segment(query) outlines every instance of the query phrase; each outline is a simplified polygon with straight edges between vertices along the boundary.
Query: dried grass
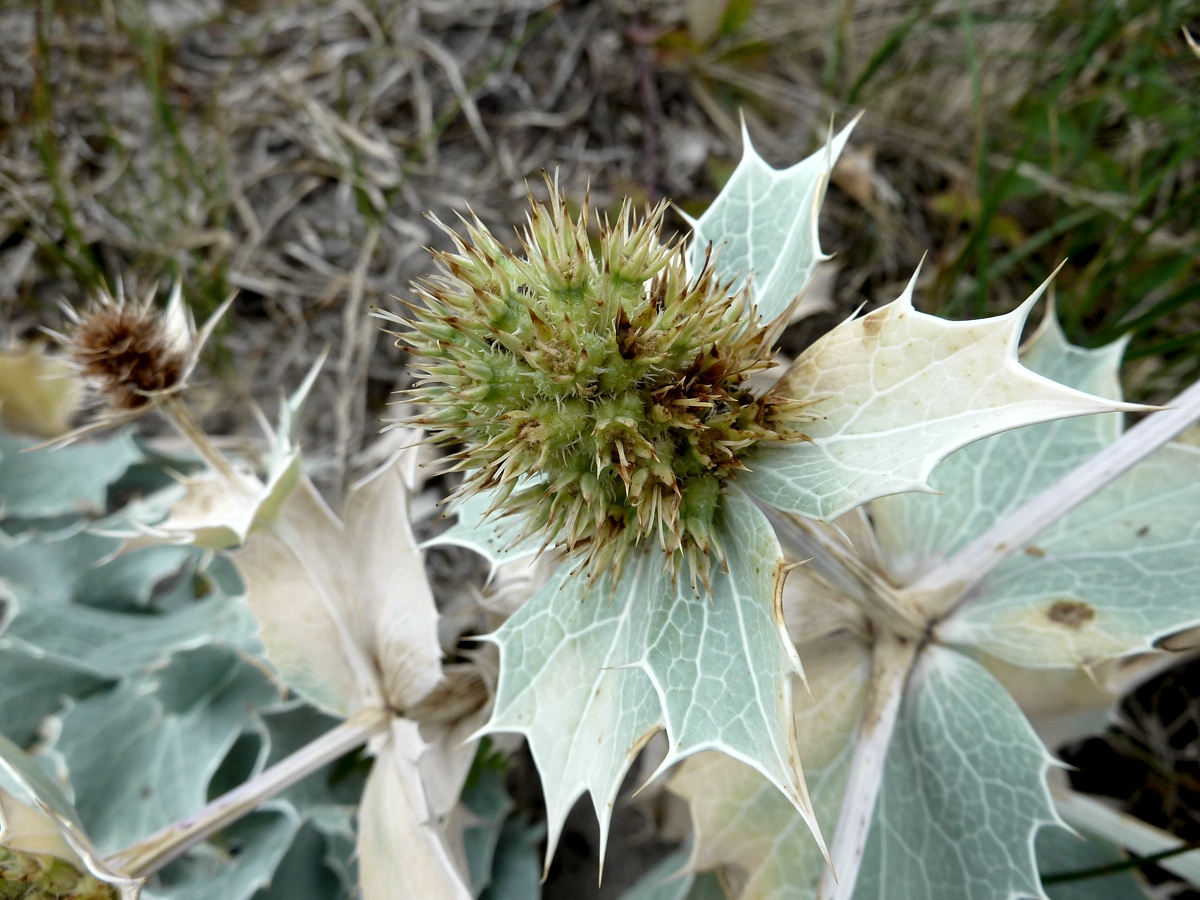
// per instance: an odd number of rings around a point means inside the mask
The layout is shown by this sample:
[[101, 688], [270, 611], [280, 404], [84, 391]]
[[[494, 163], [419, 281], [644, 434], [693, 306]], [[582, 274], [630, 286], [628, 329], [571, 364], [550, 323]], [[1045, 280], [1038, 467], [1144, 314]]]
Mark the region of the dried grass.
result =
[[[376, 429], [382, 399], [407, 378], [402, 359], [364, 315], [428, 270], [424, 246], [442, 241], [424, 218], [428, 210], [448, 220], [470, 208], [503, 234], [524, 215], [527, 184], [537, 190], [539, 169], [556, 167], [569, 194], [580, 195], [589, 184], [597, 207], [611, 207], [625, 194], [668, 194], [686, 206], [703, 206], [739, 152], [738, 107], [767, 158], [783, 164], [816, 146], [833, 114], [845, 118], [819, 76], [838, 6], [763, 0], [737, 41], [766, 48], [748, 62], [714, 47], [653, 65], [630, 45], [631, 26], [653, 36], [687, 25], [684, 3], [601, 2], [557, 7], [538, 0], [232, 2], [228, 0], [67, 3], [40, 18], [35, 3], [16, 3], [0, 11], [0, 107], [8, 124], [0, 134], [0, 302], [11, 334], [55, 317], [50, 306], [62, 296], [76, 303], [101, 276], [142, 283], [182, 276], [201, 312], [238, 288], [237, 325], [222, 337], [225, 364], [208, 400], [209, 425], [232, 432], [248, 427], [240, 399], [270, 399], [280, 386], [293, 383], [325, 344], [335, 345], [331, 376], [320, 381], [305, 427], [310, 458], [325, 461], [331, 485], [343, 482], [348, 461]], [[836, 190], [831, 198], [829, 245], [849, 249], [850, 272], [840, 283], [840, 310], [888, 292], [940, 238], [916, 197], [967, 170], [973, 137], [970, 90], [955, 33], [926, 32], [902, 48], [855, 141], [874, 152], [878, 202], [862, 206]], [[905, 5], [875, 1], [855, 5], [841, 69], [857, 72], [904, 14]], [[1002, 109], [1022, 93], [1030, 62], [988, 67], [988, 107]], [[1029, 29], [980, 27], [980, 53], [1005, 59], [1029, 40]], [[647, 143], [658, 146], [658, 162], [647, 161]], [[949, 89], [930, 93], [931, 76]], [[935, 9], [956, 15], [957, 2]], [[997, 5], [975, 3], [977, 15]]]

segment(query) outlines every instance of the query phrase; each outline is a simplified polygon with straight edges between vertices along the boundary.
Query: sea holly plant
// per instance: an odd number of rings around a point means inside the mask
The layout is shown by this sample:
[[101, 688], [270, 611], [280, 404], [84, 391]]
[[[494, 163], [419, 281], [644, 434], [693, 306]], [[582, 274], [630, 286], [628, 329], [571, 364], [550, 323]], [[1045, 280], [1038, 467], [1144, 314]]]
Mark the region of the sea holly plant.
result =
[[[446, 540], [474, 546], [493, 562], [540, 550], [561, 558], [548, 582], [493, 635], [501, 667], [493, 713], [480, 733], [517, 732], [527, 739], [546, 793], [549, 862], [571, 805], [588, 792], [601, 825], [601, 856], [617, 791], [639, 751], [661, 729], [669, 748], [655, 774], [706, 750], [750, 773], [724, 787], [746, 803], [747, 842], [731, 834], [731, 805], [711, 797], [691, 861], [753, 868], [745, 897], [1042, 897], [1033, 843], [1040, 828], [1059, 821], [1045, 779], [1052, 760], [1015, 700], [987, 667], [1074, 670], [1154, 648], [1154, 641], [1197, 624], [1200, 607], [1187, 575], [1197, 534], [1195, 450], [1160, 447], [1200, 413], [1196, 388], [1119, 439], [1119, 413], [1140, 410], [1117, 397], [1114, 350], [1086, 353], [1067, 346], [1050, 318], [1022, 361], [1017, 352], [1025, 322], [1049, 282], [1007, 316], [948, 322], [914, 308], [915, 275], [897, 301], [838, 326], [814, 343], [766, 390], [751, 389], [748, 376], [768, 368], [775, 340], [822, 258], [815, 224], [828, 175], [848, 129], [811, 157], [784, 171], [770, 168], [749, 145], [728, 184], [681, 244], [661, 239], [662, 208], [639, 220], [628, 205], [592, 239], [589, 210], [573, 217], [552, 181], [512, 252], [475, 220], [418, 291], [401, 335], [424, 371], [412, 394], [433, 440], [453, 445], [464, 518]], [[757, 802], [785, 804], [759, 816]]]
[[[490, 900], [536, 898], [538, 828], [523, 821], [503, 789], [505, 765], [480, 737], [513, 731], [526, 737], [546, 790], [548, 863], [573, 802], [588, 792], [602, 826], [601, 856], [619, 787], [638, 753], [667, 735], [654, 775], [676, 766], [672, 789], [692, 803], [693, 841], [650, 873], [628, 898], [1044, 897], [1080, 866], [1177, 849], [1178, 842], [1055, 785], [1047, 744], [1111, 701], [1105, 690], [1130, 683], [1195, 641], [1200, 450], [1169, 441], [1200, 415], [1200, 387], [1122, 434], [1116, 347], [1087, 352], [1068, 345], [1051, 315], [1017, 356], [1024, 323], [1047, 285], [1006, 316], [950, 323], [915, 309], [916, 275], [897, 301], [835, 327], [772, 380], [776, 343], [822, 259], [816, 220], [830, 169], [850, 130], [793, 168], [773, 170], [749, 146], [725, 189], [681, 243], [662, 239], [663, 207], [639, 217], [627, 203], [611, 223], [571, 213], [553, 181], [548, 202], [535, 204], [517, 252], [474, 221], [398, 323], [422, 368], [414, 425], [453, 449], [459, 522], [433, 542], [478, 548], [494, 569], [485, 616], [499, 627], [480, 651], [439, 617], [410, 518], [422, 477], [418, 430], [403, 431], [334, 514], [305, 473], [296, 425], [321, 361], [282, 407], [263, 460], [226, 459], [189, 415], [183, 399], [207, 324], [197, 333], [176, 290], [163, 319], [152, 301], [102, 297], [63, 338], [70, 357], [110, 406], [97, 424], [161, 409], [209, 467], [171, 476], [128, 434], [49, 452], [6, 437], [0, 442], [0, 713], [0, 888], [21, 896], [248, 900], [259, 897]], [[1109, 900], [1138, 888], [1125, 876], [1103, 884]], [[1196, 865], [1186, 856], [1162, 863], [1193, 879]], [[60, 434], [67, 412], [35, 430]]]

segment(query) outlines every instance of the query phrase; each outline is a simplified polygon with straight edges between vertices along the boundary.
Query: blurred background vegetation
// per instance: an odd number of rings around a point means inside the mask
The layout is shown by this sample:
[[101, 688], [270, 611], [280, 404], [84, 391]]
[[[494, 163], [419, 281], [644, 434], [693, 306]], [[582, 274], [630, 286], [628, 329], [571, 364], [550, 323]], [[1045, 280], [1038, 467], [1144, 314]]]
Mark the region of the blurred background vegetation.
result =
[[[1130, 335], [1125, 389], [1133, 399], [1162, 403], [1200, 374], [1200, 60], [1188, 48], [1182, 29], [1200, 36], [1200, 2], [1190, 0], [593, 0], [0, 0], [0, 342], [31, 338], [60, 321], [59, 300], [78, 302], [102, 284], [163, 293], [179, 277], [200, 319], [234, 290], [240, 293], [208, 359], [210, 378], [194, 397], [208, 429], [236, 437], [250, 430], [245, 399], [273, 400], [329, 344], [334, 351], [305, 422], [306, 452], [334, 495], [375, 433], [392, 391], [409, 384], [403, 357], [367, 315], [431, 269], [426, 247], [445, 244], [426, 212], [452, 223], [470, 208], [502, 235], [521, 222], [542, 170], [557, 171], [570, 196], [607, 211], [626, 197], [668, 199], [693, 215], [709, 203], [741, 156], [740, 116], [767, 161], [786, 166], [819, 147], [831, 126], [866, 111], [834, 176], [822, 222], [823, 244], [837, 256], [814, 286], [827, 310], [791, 328], [784, 345], [793, 352], [853, 310], [893, 300], [925, 253], [917, 304], [942, 316], [967, 317], [1009, 310], [1065, 260], [1055, 285], [1057, 306], [1071, 340], [1091, 347]], [[1195, 740], [1149, 754], [1176, 775], [1196, 781]], [[1171, 791], [1179, 814], [1196, 829], [1195, 804]]]

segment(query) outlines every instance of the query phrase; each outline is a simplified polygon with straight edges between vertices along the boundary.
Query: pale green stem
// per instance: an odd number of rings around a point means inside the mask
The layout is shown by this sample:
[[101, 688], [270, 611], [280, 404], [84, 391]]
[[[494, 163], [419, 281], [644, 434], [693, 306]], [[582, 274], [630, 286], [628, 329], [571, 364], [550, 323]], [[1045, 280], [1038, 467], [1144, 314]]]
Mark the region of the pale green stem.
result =
[[[1057, 811], [1068, 825], [1081, 831], [1102, 837], [1141, 856], [1147, 856], [1184, 847], [1186, 842], [1143, 821], [1116, 809], [1097, 799], [1064, 788], [1053, 788], [1052, 793]], [[1194, 885], [1200, 885], [1200, 849], [1157, 861], [1156, 865], [1168, 870]]]
[[145, 878], [155, 873], [205, 839], [252, 811], [265, 801], [387, 729], [394, 715], [386, 709], [368, 709], [359, 712], [322, 736], [235, 789], [221, 796], [197, 812], [106, 858], [105, 863], [115, 870], [135, 878]]
[[180, 398], [176, 396], [168, 396], [162, 403], [162, 411], [171, 423], [196, 450], [212, 470], [225, 479], [235, 489], [248, 495], [251, 491], [244, 479], [239, 477], [228, 461], [213, 444]]
[[851, 900], [864, 853], [882, 780], [887, 753], [895, 727], [904, 690], [921, 645], [916, 641], [883, 631], [874, 642], [871, 680], [855, 743], [845, 794], [829, 852], [830, 867], [823, 873], [816, 900]]
[[1000, 520], [976, 539], [904, 590], [935, 622], [951, 612], [986, 574], [1023, 548], [1041, 531], [1093, 496], [1200, 418], [1200, 386], [1200, 381], [1177, 396], [1167, 408], [1144, 419], [1111, 444]]

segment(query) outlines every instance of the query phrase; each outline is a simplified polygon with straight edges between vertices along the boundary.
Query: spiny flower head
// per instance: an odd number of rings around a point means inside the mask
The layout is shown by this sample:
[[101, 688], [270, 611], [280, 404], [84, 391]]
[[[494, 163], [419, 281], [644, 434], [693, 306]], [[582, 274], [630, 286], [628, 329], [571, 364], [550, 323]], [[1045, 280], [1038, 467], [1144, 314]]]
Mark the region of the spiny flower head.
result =
[[152, 407], [156, 402], [182, 391], [187, 385], [205, 343], [233, 299], [232, 295], [211, 315], [199, 332], [183, 299], [181, 286], [177, 281], [165, 310], [156, 305], [153, 289], [140, 300], [128, 300], [119, 284], [115, 297], [103, 289], [84, 310], [77, 310], [64, 304], [63, 309], [70, 323], [63, 334], [52, 333], [63, 345], [67, 359], [92, 388], [106, 410], [100, 420], [64, 437], [64, 441], [96, 428], [127, 421]]
[[410, 304], [411, 319], [391, 318], [412, 328], [399, 336], [413, 348], [424, 373], [412, 394], [426, 411], [417, 420], [437, 441], [462, 443], [455, 466], [466, 474], [460, 495], [494, 489], [493, 513], [519, 515], [525, 524], [516, 540], [532, 535], [579, 553], [593, 579], [607, 569], [618, 573], [628, 551], [639, 542], [654, 540], [675, 565], [686, 558], [693, 578], [707, 579], [710, 553], [723, 560], [713, 524], [725, 480], [744, 466], [738, 459], [759, 441], [801, 439], [792, 425], [804, 417], [797, 404], [774, 397], [755, 398], [746, 387], [747, 375], [771, 365], [767, 332], [755, 322], [749, 294], [718, 279], [709, 258], [697, 273], [689, 274], [682, 245], [661, 241], [664, 204], [636, 222], [630, 202], [623, 205], [614, 225], [603, 224], [596, 247], [589, 241], [587, 205], [573, 218], [553, 183], [548, 204], [534, 203], [517, 253], [510, 252], [477, 220], [467, 224], [467, 239], [453, 235], [456, 251], [436, 254], [440, 274], [415, 288], [424, 305]]
[[54, 900], [118, 900], [119, 895], [116, 888], [77, 868], [65, 860], [43, 853], [32, 853], [0, 846], [0, 897]]
[[76, 324], [66, 340], [69, 356], [79, 370], [111, 408], [118, 410], [133, 410], [148, 404], [152, 396], [174, 389], [182, 380], [187, 364], [188, 336], [171, 330], [150, 294], [141, 303], [101, 293], [84, 312], [72, 314]]

